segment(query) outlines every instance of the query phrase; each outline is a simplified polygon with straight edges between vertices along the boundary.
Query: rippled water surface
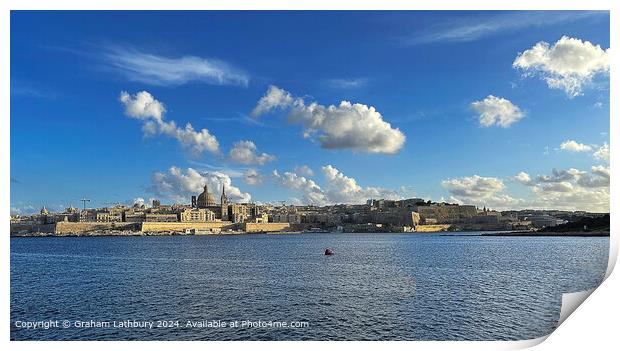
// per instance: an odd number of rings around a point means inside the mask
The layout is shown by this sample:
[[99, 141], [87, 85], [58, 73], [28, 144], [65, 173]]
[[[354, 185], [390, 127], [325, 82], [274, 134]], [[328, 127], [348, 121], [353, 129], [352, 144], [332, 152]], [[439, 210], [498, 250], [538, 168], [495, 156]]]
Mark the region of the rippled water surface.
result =
[[[551, 333], [559, 316], [562, 293], [580, 291], [597, 286], [603, 278], [607, 263], [609, 238], [504, 237], [453, 236], [402, 234], [305, 234], [301, 235], [255, 235], [231, 236], [11, 238], [11, 339], [62, 340], [70, 339], [91, 340], [371, 340], [458, 340], [529, 339]], [[29, 330], [15, 327], [15, 322], [40, 320], [76, 321], [179, 320], [179, 328], [57, 328]], [[189, 328], [185, 323], [200, 320], [302, 321], [310, 324], [300, 328]], [[323, 256], [325, 247], [332, 247], [336, 255]]]

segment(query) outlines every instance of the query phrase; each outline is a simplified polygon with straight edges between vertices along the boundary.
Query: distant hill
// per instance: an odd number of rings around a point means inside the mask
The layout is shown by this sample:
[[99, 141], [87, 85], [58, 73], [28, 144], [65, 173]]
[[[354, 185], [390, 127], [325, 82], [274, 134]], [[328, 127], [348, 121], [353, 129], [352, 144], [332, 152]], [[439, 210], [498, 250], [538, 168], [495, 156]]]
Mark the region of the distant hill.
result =
[[583, 217], [575, 221], [570, 222], [553, 227], [545, 227], [537, 232], [557, 232], [555, 233], [564, 232], [610, 232], [610, 214], [605, 215], [600, 217]]

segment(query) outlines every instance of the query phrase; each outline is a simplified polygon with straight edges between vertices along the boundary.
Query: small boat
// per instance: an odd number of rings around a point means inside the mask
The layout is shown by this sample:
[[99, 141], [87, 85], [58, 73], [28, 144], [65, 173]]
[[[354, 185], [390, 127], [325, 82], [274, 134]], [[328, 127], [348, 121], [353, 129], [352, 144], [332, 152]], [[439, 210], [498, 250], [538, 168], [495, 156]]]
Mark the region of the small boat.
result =
[[328, 248], [326, 248], [324, 254], [325, 255], [333, 255], [334, 253], [332, 249]]

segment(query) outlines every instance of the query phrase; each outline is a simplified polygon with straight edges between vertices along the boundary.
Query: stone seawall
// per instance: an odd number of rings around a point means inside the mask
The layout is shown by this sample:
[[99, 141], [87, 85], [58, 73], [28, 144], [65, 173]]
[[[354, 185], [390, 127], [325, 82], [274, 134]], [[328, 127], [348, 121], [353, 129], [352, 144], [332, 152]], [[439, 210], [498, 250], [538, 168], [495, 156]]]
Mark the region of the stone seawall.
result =
[[86, 234], [94, 232], [103, 232], [112, 230], [125, 231], [130, 231], [135, 232], [140, 230], [139, 223], [117, 222], [59, 222], [55, 224], [54, 234], [59, 235], [65, 235]]
[[141, 231], [146, 233], [149, 232], [168, 232], [172, 231], [177, 232], [183, 232], [187, 230], [194, 231], [198, 233], [202, 232], [209, 233], [217, 233], [228, 230], [234, 230], [237, 226], [227, 221], [220, 222], [145, 222], [141, 223]]
[[244, 223], [243, 229], [244, 227], [245, 232], [249, 233], [266, 232], [271, 232], [288, 231], [293, 229], [290, 223]]
[[11, 223], [10, 228], [10, 235], [15, 236], [30, 236], [34, 234], [53, 234], [55, 231], [55, 224], [21, 224]]
[[452, 226], [449, 224], [438, 224], [436, 225], [420, 225], [416, 226], [415, 231], [418, 232], [437, 232], [446, 231]]

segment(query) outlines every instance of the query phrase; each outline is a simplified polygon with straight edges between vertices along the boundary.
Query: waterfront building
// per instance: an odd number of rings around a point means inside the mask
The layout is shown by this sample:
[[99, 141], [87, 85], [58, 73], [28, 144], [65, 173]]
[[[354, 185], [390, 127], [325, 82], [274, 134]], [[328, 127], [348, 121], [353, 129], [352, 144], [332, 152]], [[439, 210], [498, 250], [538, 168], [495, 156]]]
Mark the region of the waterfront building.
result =
[[228, 206], [229, 218], [233, 223], [245, 223], [250, 219], [249, 208], [246, 204], [231, 204]]
[[271, 215], [271, 219], [270, 221], [274, 223], [283, 223], [300, 224], [301, 222], [301, 215], [297, 213], [275, 213]]
[[122, 213], [119, 213], [115, 211], [102, 211], [100, 212], [96, 212], [95, 217], [95, 221], [98, 222], [122, 222]]
[[267, 223], [269, 222], [269, 218], [267, 214], [265, 212], [264, 214], [257, 216], [252, 217], [254, 218], [253, 222], [256, 223]]
[[208, 209], [186, 208], [180, 212], [180, 216], [181, 222], [216, 222], [216, 214], [212, 211]]
[[148, 213], [146, 214], [145, 215], [145, 222], [178, 222], [179, 220], [178, 215], [173, 213]]
[[135, 211], [128, 211], [126, 212], [125, 213], [125, 222], [140, 223], [145, 221], [145, 213], [140, 211], [139, 212]]
[[80, 212], [79, 217], [79, 221], [82, 222], [95, 222], [96, 220], [96, 211], [94, 210], [88, 209]]

